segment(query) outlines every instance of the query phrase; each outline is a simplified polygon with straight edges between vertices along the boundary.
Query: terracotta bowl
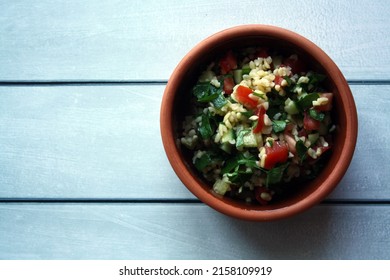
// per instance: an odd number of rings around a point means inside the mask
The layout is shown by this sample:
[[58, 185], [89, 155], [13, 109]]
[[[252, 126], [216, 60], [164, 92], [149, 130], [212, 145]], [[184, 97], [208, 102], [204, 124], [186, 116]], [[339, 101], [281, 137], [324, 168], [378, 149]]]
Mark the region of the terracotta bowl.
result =
[[[357, 138], [357, 114], [354, 100], [347, 82], [337, 66], [326, 53], [309, 40], [293, 32], [278, 27], [262, 25], [244, 25], [224, 30], [207, 38], [194, 47], [180, 62], [170, 77], [163, 96], [160, 115], [160, 125], [163, 144], [168, 158], [176, 174], [188, 189], [203, 202], [218, 211], [236, 218], [255, 221], [269, 221], [289, 217], [306, 210], [322, 201], [337, 185], [347, 170], [353, 155]], [[177, 133], [188, 107], [191, 89], [195, 84], [201, 72], [219, 54], [233, 48], [249, 47], [264, 46], [272, 50], [287, 50], [291, 53], [297, 53], [300, 58], [304, 60], [310, 69], [327, 75], [328, 90], [334, 93], [332, 119], [337, 126], [334, 141], [333, 150], [325, 167], [316, 178], [300, 188], [300, 191], [282, 200], [266, 206], [252, 205], [215, 194], [211, 189], [210, 184], [203, 180], [192, 165], [191, 158], [177, 143]]]

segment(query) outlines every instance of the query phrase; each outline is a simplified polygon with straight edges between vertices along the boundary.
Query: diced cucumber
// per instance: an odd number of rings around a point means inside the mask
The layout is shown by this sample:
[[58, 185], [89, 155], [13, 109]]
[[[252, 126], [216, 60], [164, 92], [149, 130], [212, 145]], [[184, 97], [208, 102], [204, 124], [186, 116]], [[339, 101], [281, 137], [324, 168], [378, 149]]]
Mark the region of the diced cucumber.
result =
[[238, 150], [242, 149], [244, 147], [257, 147], [258, 143], [257, 142], [256, 136], [252, 131], [251, 129], [244, 129], [240, 131], [239, 130], [236, 141], [236, 146]]
[[308, 137], [308, 139], [312, 145], [315, 144], [319, 137], [319, 133], [312, 133], [314, 134], [309, 134]]
[[234, 131], [233, 129], [229, 129], [226, 133], [224, 133], [221, 139], [221, 143], [229, 143], [233, 142], [233, 141], [235, 138]]
[[232, 146], [235, 142], [235, 133], [233, 129], [229, 129], [226, 133], [225, 132], [221, 138], [221, 143], [220, 148], [227, 153], [231, 154], [231, 148]]
[[258, 147], [262, 147], [263, 145], [263, 140], [262, 135], [261, 133], [257, 133], [255, 134], [253, 133], [255, 137], [256, 138], [257, 146]]
[[244, 144], [243, 139], [245, 132], [246, 131], [242, 130], [237, 133], [236, 144], [236, 148], [239, 150], [241, 150]]
[[242, 80], [242, 71], [243, 73], [242, 69], [237, 69], [233, 71], [233, 77], [236, 84], [239, 84]]
[[290, 115], [298, 114], [299, 112], [298, 108], [295, 102], [289, 98], [285, 101], [285, 105], [284, 110]]
[[257, 147], [257, 142], [255, 134], [254, 134], [251, 129], [246, 135], [244, 135], [243, 141], [244, 143], [244, 147]]
[[223, 195], [225, 195], [226, 192], [230, 190], [230, 186], [229, 182], [223, 179], [217, 179], [213, 186], [213, 190], [218, 194]]
[[[241, 130], [248, 129], [246, 128], [241, 124], [238, 124], [236, 125], [234, 131], [235, 129], [235, 134], [237, 135], [239, 134]], [[247, 116], [248, 118], [251, 116]], [[251, 114], [252, 116], [252, 113]]]

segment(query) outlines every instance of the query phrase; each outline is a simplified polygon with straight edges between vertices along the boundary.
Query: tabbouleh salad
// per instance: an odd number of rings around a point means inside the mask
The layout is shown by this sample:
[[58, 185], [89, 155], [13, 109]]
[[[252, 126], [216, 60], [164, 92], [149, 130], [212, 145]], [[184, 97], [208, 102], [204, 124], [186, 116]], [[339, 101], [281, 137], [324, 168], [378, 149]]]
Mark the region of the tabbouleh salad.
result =
[[252, 203], [265, 205], [288, 193], [293, 192], [299, 188], [300, 182], [313, 179], [320, 170], [332, 143], [332, 133], [335, 129], [330, 116], [333, 95], [323, 87], [325, 76], [307, 69], [296, 53], [288, 56], [270, 52], [264, 48], [246, 48], [237, 51], [229, 50], [209, 65], [200, 76], [192, 91], [193, 111], [185, 118], [179, 138], [179, 143], [191, 152], [194, 166], [212, 186], [215, 193]]

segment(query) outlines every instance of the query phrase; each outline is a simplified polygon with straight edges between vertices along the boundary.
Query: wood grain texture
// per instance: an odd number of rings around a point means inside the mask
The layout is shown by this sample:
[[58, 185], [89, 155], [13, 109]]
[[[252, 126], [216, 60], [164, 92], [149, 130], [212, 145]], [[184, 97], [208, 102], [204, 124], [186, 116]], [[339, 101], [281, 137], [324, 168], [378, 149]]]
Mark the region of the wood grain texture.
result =
[[[189, 199], [194, 198], [181, 183], [174, 173], [165, 155], [161, 140], [159, 126], [159, 108], [164, 86], [160, 85], [131, 85], [124, 86], [0, 87], [0, 198], [26, 198], [30, 199], [49, 198], [64, 199], [69, 198], [86, 199], [90, 198], [103, 199]], [[351, 88], [356, 101], [359, 117], [359, 134], [357, 148], [349, 170], [338, 187], [329, 198], [336, 199], [368, 200], [373, 199], [390, 200], [390, 191], [387, 187], [389, 180], [390, 148], [388, 124], [390, 101], [388, 97], [390, 85], [353, 85]]]
[[304, 0], [296, 0], [293, 5], [288, 1], [282, 0], [264, 3], [244, 0], [239, 3], [218, 0], [212, 1], [152, 1], [148, 0], [134, 1], [113, 0], [107, 1], [59, 1], [40, 1], [33, 4], [26, 0], [2, 1], [0, 5], [0, 81], [31, 80], [166, 80], [182, 57], [197, 43], [214, 33], [233, 26], [252, 23], [276, 25], [297, 32], [311, 40], [318, 45], [333, 58], [348, 79], [390, 79], [390, 53], [389, 6], [387, 1], [372, 1], [356, 0], [352, 1], [320, 0], [313, 5]]
[[270, 223], [257, 223], [235, 220], [221, 214], [202, 204], [177, 205], [169, 204], [143, 204], [133, 205], [129, 204], [107, 205], [91, 204], [87, 205], [71, 204], [0, 204], [0, 259], [390, 259], [390, 206], [318, 206], [294, 218]]

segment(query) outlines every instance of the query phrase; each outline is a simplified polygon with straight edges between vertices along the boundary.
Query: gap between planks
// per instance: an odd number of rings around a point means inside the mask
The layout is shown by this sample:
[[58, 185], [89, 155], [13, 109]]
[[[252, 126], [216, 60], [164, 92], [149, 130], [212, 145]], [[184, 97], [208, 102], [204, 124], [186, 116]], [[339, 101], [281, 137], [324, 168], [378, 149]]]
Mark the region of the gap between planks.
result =
[[[31, 204], [35, 203], [60, 204], [203, 204], [200, 200], [194, 199], [104, 199], [106, 198], [100, 199], [72, 198], [37, 198], [33, 199], [23, 198], [2, 198], [0, 201], [1, 204], [9, 204], [26, 203]], [[377, 200], [373, 199], [367, 200], [348, 200], [328, 199], [321, 202], [320, 205], [373, 205], [390, 206], [390, 200]]]
[[[60, 81], [44, 80], [38, 81], [22, 80], [18, 81], [0, 81], [0, 86], [56, 86], [105, 86], [109, 85], [113, 86], [118, 85], [118, 86], [129, 85], [166, 85], [169, 80], [68, 80]], [[349, 85], [390, 85], [390, 80], [385, 79], [383, 80], [374, 79], [370, 80], [362, 80], [352, 79], [347, 81]]]

